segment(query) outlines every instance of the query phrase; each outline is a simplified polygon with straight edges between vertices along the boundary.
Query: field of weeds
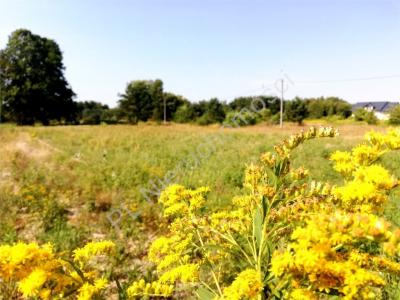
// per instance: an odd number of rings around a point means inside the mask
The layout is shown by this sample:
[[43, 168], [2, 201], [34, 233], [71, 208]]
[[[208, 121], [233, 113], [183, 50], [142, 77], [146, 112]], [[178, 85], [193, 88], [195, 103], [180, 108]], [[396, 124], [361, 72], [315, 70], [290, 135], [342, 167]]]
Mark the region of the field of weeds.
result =
[[[218, 127], [200, 127], [188, 125], [159, 125], [143, 124], [136, 126], [17, 127], [0, 126], [0, 243], [13, 243], [20, 241], [44, 243], [51, 242], [58, 251], [71, 251], [91, 240], [112, 240], [118, 247], [117, 259], [119, 267], [118, 271], [128, 282], [146, 274], [150, 280], [152, 267], [143, 261], [149, 245], [169, 224], [161, 218], [161, 211], [157, 200], [158, 194], [170, 184], [177, 183], [190, 188], [205, 186], [210, 188], [206, 209], [211, 212], [219, 208], [228, 206], [232, 197], [242, 193], [245, 167], [257, 160], [262, 153], [272, 150], [274, 145], [284, 137], [308, 128], [288, 125], [284, 128], [261, 126], [222, 130]], [[301, 146], [293, 152], [293, 166], [303, 166], [310, 170], [310, 178], [337, 183], [341, 182], [340, 175], [332, 171], [332, 165], [328, 158], [335, 150], [347, 150], [361, 141], [365, 133], [373, 129], [380, 132], [385, 128], [363, 125], [339, 125], [340, 137], [316, 141], [309, 141], [307, 147]], [[383, 157], [382, 164], [400, 178], [400, 155], [388, 154]], [[394, 201], [387, 209], [386, 214], [391, 221], [399, 225], [400, 219]]]

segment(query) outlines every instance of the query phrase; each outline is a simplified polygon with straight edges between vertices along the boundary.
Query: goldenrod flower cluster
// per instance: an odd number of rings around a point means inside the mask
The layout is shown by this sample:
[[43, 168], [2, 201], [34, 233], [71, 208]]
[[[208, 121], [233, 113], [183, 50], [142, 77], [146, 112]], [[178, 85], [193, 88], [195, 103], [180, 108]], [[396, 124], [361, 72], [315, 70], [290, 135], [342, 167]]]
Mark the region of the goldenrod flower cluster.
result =
[[[374, 288], [383, 286], [386, 282], [381, 275], [377, 266], [384, 265], [389, 270], [399, 270], [400, 264], [394, 261], [390, 261], [380, 257], [358, 255], [356, 260], [355, 252], [362, 243], [366, 247], [371, 247], [375, 245], [380, 245], [380, 252], [384, 251], [384, 245], [389, 242], [394, 234], [389, 223], [374, 215], [363, 213], [357, 213], [349, 214], [345, 212], [337, 212], [333, 215], [317, 214], [309, 219], [306, 226], [297, 228], [291, 236], [292, 242], [284, 253], [277, 252], [273, 258], [271, 271], [277, 276], [281, 276], [285, 274], [290, 274], [294, 281], [294, 286], [311, 289], [316, 294], [322, 291], [328, 293], [342, 293], [345, 299], [368, 299], [371, 295], [378, 297]], [[370, 260], [378, 263], [368, 265], [364, 263], [366, 256]]]
[[400, 134], [396, 135], [393, 130], [390, 134], [386, 135], [370, 133], [365, 137], [369, 144], [362, 144], [356, 147], [350, 152], [336, 152], [330, 157], [335, 163], [334, 168], [345, 176], [347, 180], [345, 185], [334, 189], [333, 194], [335, 202], [347, 210], [373, 212], [381, 212], [388, 199], [388, 192], [398, 185], [398, 180], [393, 177], [385, 168], [375, 162], [381, 155], [392, 149], [394, 144], [396, 146], [400, 138]]
[[400, 264], [397, 259], [400, 248], [400, 231], [380, 216], [388, 199], [390, 191], [398, 185], [398, 181], [381, 165], [376, 163], [381, 155], [391, 150], [400, 149], [400, 131], [392, 131], [388, 134], [369, 133], [366, 137], [366, 142], [347, 152], [336, 151], [330, 158], [335, 162], [334, 168], [345, 176], [345, 182], [343, 186], [333, 187], [324, 194], [320, 194], [318, 205], [310, 206], [309, 211], [305, 210], [304, 215], [305, 224], [297, 227], [291, 235], [291, 240], [284, 250], [276, 251], [273, 256], [270, 270], [277, 278], [290, 279], [291, 287], [285, 295], [291, 299], [318, 299], [338, 295], [345, 299], [379, 299], [382, 295], [382, 289], [386, 284], [386, 274], [400, 275]]
[[218, 297], [214, 299], [238, 300], [245, 299], [257, 299], [259, 295], [263, 289], [263, 284], [261, 279], [261, 275], [259, 271], [251, 269], [248, 269], [241, 272], [236, 278], [231, 285], [224, 289], [222, 297]]
[[140, 280], [132, 283], [128, 289], [127, 288], [127, 293], [130, 298], [141, 297], [145, 296], [150, 297], [164, 297], [166, 298], [172, 295], [174, 289], [173, 285], [168, 285], [157, 282], [147, 283], [142, 279]]
[[[64, 259], [61, 254], [54, 252], [52, 247], [49, 243], [41, 246], [35, 243], [24, 243], [20, 242], [14, 245], [8, 245], [0, 246], [0, 280], [1, 284], [0, 293], [11, 298], [16, 296], [12, 290], [12, 286], [16, 284], [18, 287], [18, 293], [23, 297], [27, 299], [31, 298], [48, 299], [64, 299], [64, 296], [75, 294], [75, 299], [82, 300], [89, 300], [98, 295], [107, 287], [108, 281], [100, 276], [94, 267], [80, 266], [76, 266]], [[74, 259], [81, 264], [101, 254], [111, 254], [110, 250], [114, 247], [114, 243], [107, 241], [90, 243], [83, 248], [75, 250], [75, 255]]]
[[320, 127], [319, 129], [312, 127], [305, 132], [302, 132], [298, 134], [294, 134], [280, 144], [275, 146], [275, 150], [279, 156], [283, 157], [287, 157], [290, 153], [290, 152], [301, 144], [308, 140], [316, 138], [330, 137], [334, 137], [338, 136], [338, 131], [331, 127]]
[[77, 249], [73, 251], [74, 260], [82, 266], [90, 260], [91, 258], [96, 257], [100, 255], [111, 255], [115, 249], [115, 245], [113, 242], [109, 241], [101, 241], [97, 242], [90, 242], [83, 247]]

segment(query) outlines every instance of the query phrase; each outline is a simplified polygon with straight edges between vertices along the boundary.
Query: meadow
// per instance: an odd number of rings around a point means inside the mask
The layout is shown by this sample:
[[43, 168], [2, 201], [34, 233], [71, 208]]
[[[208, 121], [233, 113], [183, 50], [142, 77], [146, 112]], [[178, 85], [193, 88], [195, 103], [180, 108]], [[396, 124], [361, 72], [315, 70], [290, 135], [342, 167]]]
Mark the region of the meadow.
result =
[[[117, 263], [119, 267], [117, 272], [129, 282], [146, 274], [147, 280], [152, 278], [152, 266], [144, 263], [149, 244], [168, 226], [162, 219], [156, 193], [170, 184], [179, 183], [191, 189], [207, 185], [210, 189], [206, 208], [209, 212], [228, 207], [233, 196], [243, 193], [244, 169], [259, 158], [262, 153], [273, 150], [274, 144], [293, 133], [305, 130], [310, 126], [287, 125], [283, 128], [262, 125], [233, 129], [221, 129], [217, 126], [139, 124], [135, 126], [114, 125], [92, 126], [17, 127], [4, 125], [0, 127], [0, 244], [24, 241], [51, 242], [58, 251], [69, 251], [90, 241], [107, 239], [115, 242], [118, 248]], [[313, 140], [293, 151], [293, 166], [303, 166], [310, 170], [310, 178], [338, 184], [342, 182], [341, 176], [332, 170], [332, 163], [327, 158], [336, 150], [347, 150], [360, 142], [367, 131], [374, 130], [382, 133], [387, 128], [377, 126], [353, 124], [337, 125], [341, 136], [331, 139]], [[400, 154], [385, 154], [381, 163], [396, 176], [400, 178]], [[397, 201], [399, 194], [395, 192], [386, 213], [387, 219], [400, 226]]]

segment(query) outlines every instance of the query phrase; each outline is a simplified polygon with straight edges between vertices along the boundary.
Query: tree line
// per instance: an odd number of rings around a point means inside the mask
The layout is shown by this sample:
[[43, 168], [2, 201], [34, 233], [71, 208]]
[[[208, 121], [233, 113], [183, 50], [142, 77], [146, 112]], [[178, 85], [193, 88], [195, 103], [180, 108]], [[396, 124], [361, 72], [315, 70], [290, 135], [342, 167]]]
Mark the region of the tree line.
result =
[[[182, 123], [194, 123], [202, 125], [217, 123], [223, 123], [234, 126], [239, 125], [251, 125], [260, 122], [266, 122], [273, 124], [279, 123], [280, 99], [273, 96], [257, 96], [239, 97], [228, 103], [215, 98], [194, 103], [182, 96], [164, 91], [163, 83], [161, 79], [149, 80], [135, 80], [128, 83], [125, 90], [120, 96], [117, 108], [111, 108], [94, 100], [79, 102], [74, 100], [75, 94], [65, 78], [62, 53], [56, 41], [34, 34], [27, 29], [19, 29], [12, 33], [5, 48], [0, 51], [0, 102], [2, 121], [14, 122], [20, 125], [32, 125], [39, 122], [44, 125], [55, 124], [114, 124], [119, 123], [134, 124], [151, 120], [157, 122], [164, 120]], [[284, 102], [284, 120], [301, 123], [306, 118], [321, 118], [335, 116], [342, 118], [348, 118], [352, 113], [350, 104], [343, 100], [335, 97], [302, 99], [298, 97], [292, 100]]]

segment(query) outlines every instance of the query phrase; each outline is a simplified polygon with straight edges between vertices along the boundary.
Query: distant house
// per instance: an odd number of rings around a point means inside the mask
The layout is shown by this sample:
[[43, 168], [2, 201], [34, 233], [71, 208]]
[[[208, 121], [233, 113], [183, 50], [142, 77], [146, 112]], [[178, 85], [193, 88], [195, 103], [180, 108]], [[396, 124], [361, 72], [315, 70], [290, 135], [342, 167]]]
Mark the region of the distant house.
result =
[[375, 116], [380, 120], [387, 120], [389, 117], [389, 113], [391, 109], [400, 104], [397, 102], [381, 101], [383, 102], [359, 102], [355, 104], [352, 105], [352, 110], [353, 112], [359, 109], [365, 109], [365, 110], [374, 112]]

